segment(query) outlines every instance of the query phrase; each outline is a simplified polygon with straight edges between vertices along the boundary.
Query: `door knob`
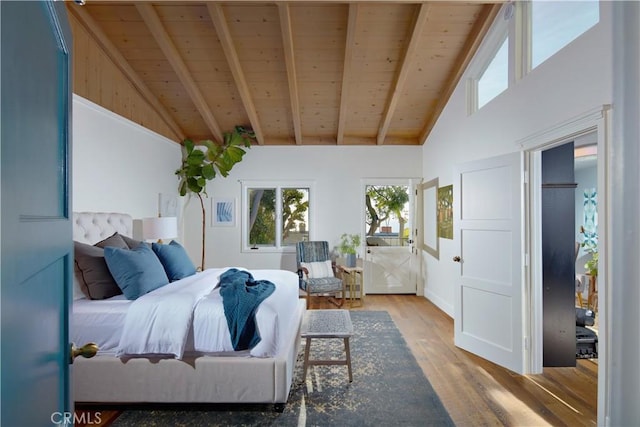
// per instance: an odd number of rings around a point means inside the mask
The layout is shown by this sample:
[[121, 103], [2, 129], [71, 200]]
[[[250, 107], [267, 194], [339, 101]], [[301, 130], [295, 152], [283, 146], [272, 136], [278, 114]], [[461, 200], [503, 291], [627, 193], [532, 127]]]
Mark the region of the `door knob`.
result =
[[71, 349], [70, 350], [70, 363], [71, 365], [76, 357], [81, 356], [86, 358], [90, 358], [96, 355], [99, 348], [97, 344], [90, 342], [79, 348], [75, 347], [75, 344], [73, 343], [70, 344]]
[[453, 259], [454, 262], [461, 262], [461, 257], [459, 256], [454, 256]]

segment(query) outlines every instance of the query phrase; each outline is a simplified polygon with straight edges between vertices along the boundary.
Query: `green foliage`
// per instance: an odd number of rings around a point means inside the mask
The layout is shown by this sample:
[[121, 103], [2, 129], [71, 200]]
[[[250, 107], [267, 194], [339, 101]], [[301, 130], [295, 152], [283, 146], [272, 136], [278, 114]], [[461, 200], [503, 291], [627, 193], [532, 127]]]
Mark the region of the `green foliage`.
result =
[[597, 250], [593, 252], [591, 252], [591, 258], [585, 263], [584, 267], [587, 271], [589, 275], [596, 277], [597, 277], [598, 273], [598, 261], [599, 255]]
[[[249, 235], [250, 244], [255, 245], [272, 245], [275, 243], [276, 229], [276, 220], [275, 191], [270, 189], [256, 189], [249, 192], [249, 226], [250, 230]], [[287, 188], [282, 190], [282, 224], [283, 229], [282, 240], [286, 240], [290, 233], [296, 229], [296, 221], [305, 221], [309, 205], [308, 200], [304, 200], [307, 195], [298, 189], [294, 188]]]
[[255, 136], [252, 131], [241, 126], [236, 126], [232, 132], [225, 133], [222, 144], [218, 144], [210, 140], [199, 141], [198, 147], [190, 138], [183, 141], [184, 149], [183, 158], [181, 166], [175, 173], [179, 178], [179, 195], [184, 196], [189, 192], [197, 194], [204, 193], [206, 196], [206, 182], [213, 179], [219, 174], [223, 177], [227, 176], [235, 164], [241, 161], [246, 152], [244, 148], [250, 148]]
[[349, 234], [345, 233], [340, 236], [340, 243], [338, 247], [339, 251], [343, 254], [356, 254], [356, 249], [360, 246], [361, 240], [359, 234]]
[[[406, 186], [377, 186], [373, 185], [367, 187], [365, 200], [366, 204], [366, 222], [369, 226], [367, 235], [374, 235], [377, 231], [381, 224], [388, 220], [393, 216], [397, 218], [402, 227], [407, 220], [401, 216], [405, 205], [409, 200], [408, 190]], [[405, 234], [402, 229], [400, 235]]]
[[[597, 277], [598, 273], [598, 260], [599, 256], [597, 244], [593, 238], [589, 239], [585, 238], [580, 245], [586, 253], [591, 254], [591, 258], [583, 265], [588, 274], [592, 276]], [[584, 226], [580, 226], [580, 232], [583, 236], [587, 235]]]
[[304, 222], [306, 218], [306, 214], [309, 204], [308, 200], [304, 201], [305, 193], [294, 188], [283, 189], [283, 235], [283, 241], [287, 238], [290, 232], [295, 231], [296, 227], [296, 221], [300, 221]]
[[249, 241], [251, 245], [271, 245], [275, 244], [276, 227], [275, 206], [275, 191], [270, 189], [257, 189], [249, 191], [249, 210], [250, 214], [249, 223]]

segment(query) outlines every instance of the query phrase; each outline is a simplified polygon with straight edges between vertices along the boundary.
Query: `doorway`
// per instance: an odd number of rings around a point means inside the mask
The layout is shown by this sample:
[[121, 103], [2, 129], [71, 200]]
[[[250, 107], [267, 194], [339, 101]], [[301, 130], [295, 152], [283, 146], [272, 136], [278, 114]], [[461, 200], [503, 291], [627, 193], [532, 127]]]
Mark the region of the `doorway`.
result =
[[[544, 131], [533, 135], [517, 142], [527, 156], [525, 179], [527, 185], [526, 210], [527, 214], [525, 231], [527, 252], [525, 256], [529, 265], [526, 276], [527, 310], [525, 331], [529, 334], [527, 350], [527, 371], [531, 374], [543, 373], [542, 342], [543, 344], [542, 279], [542, 253], [540, 212], [541, 190], [541, 155], [542, 151], [588, 135], [595, 140], [594, 144], [597, 149], [597, 156], [589, 158], [588, 162], [596, 165], [596, 189], [598, 197], [597, 224], [595, 228], [599, 236], [598, 249], [600, 254], [598, 269], [598, 299], [597, 304], [598, 332], [598, 355], [597, 364], [607, 366], [608, 360], [607, 314], [609, 306], [607, 295], [607, 263], [608, 243], [604, 233], [607, 227], [609, 215], [607, 209], [601, 208], [608, 205], [608, 196], [605, 190], [608, 186], [607, 149], [611, 140], [611, 106], [602, 105]], [[598, 369], [598, 417], [600, 421], [611, 386], [608, 382], [607, 369]], [[579, 162], [586, 162], [585, 157], [576, 161], [580, 168]], [[580, 253], [576, 264], [580, 267]]]
[[416, 199], [415, 181], [411, 179], [382, 179], [378, 180], [364, 180], [363, 185], [363, 228], [365, 252], [364, 257], [364, 287], [367, 294], [416, 294], [418, 275], [418, 260], [415, 240], [416, 228], [415, 213]]
[[541, 196], [543, 291], [543, 367], [574, 367], [577, 359], [597, 358], [597, 333], [593, 327], [596, 322], [597, 300], [598, 219], [597, 212], [597, 133], [591, 132], [559, 145], [542, 151], [542, 192]]

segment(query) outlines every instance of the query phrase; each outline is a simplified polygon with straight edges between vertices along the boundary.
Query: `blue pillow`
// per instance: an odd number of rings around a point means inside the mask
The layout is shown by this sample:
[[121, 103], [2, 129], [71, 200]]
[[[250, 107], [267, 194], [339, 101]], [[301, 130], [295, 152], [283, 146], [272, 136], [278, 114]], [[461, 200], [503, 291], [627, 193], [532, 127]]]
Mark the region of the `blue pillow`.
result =
[[155, 254], [149, 246], [145, 244], [141, 244], [137, 247], [130, 250], [112, 247], [106, 247], [104, 250], [104, 256], [108, 267], [116, 283], [127, 299], [134, 300], [143, 295], [153, 290], [162, 287], [170, 282], [161, 263]]
[[196, 273], [196, 268], [182, 245], [175, 241], [171, 241], [168, 245], [153, 243], [152, 248], [162, 264], [170, 281], [175, 281], [192, 275]]

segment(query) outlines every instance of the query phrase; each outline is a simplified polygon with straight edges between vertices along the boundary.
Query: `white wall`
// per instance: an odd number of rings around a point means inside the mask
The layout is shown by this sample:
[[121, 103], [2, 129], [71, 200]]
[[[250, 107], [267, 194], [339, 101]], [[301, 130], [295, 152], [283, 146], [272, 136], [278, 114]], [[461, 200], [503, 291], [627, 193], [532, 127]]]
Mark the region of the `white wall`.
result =
[[[136, 219], [157, 215], [158, 193], [177, 195], [178, 180], [174, 173], [179, 166], [181, 153], [179, 145], [107, 110], [74, 94], [73, 111], [73, 211], [100, 211], [129, 213]], [[361, 198], [362, 178], [417, 178], [422, 174], [422, 147], [396, 146], [392, 147], [328, 146], [255, 146], [248, 150], [242, 162], [236, 165], [227, 178], [218, 178], [208, 183], [207, 192], [210, 197], [232, 197], [236, 199], [237, 216], [241, 208], [241, 180], [310, 180], [315, 182], [316, 223], [315, 238], [328, 240], [332, 246], [337, 244], [338, 238], [343, 232], [356, 233], [363, 229], [364, 206]], [[240, 219], [235, 227], [211, 227], [211, 200], [205, 200], [206, 214], [206, 267], [227, 266], [243, 266], [249, 268], [278, 268], [295, 269], [294, 254], [242, 253]], [[193, 261], [199, 266], [201, 254], [201, 213], [198, 198], [178, 198], [184, 207], [181, 238]]]
[[[602, 105], [612, 103], [612, 46], [611, 5], [607, 2], [601, 2], [601, 22], [545, 62], [470, 117], [467, 113], [466, 86], [468, 75], [464, 75], [423, 147], [423, 177], [426, 181], [438, 176], [440, 186], [445, 186], [453, 183], [452, 169], [455, 164], [520, 151], [517, 141], [554, 126]], [[439, 261], [425, 253], [425, 295], [448, 314], [453, 316], [454, 284], [456, 277], [456, 265], [451, 261], [459, 246], [458, 235], [452, 240], [440, 239], [440, 256]]]
[[[207, 192], [210, 197], [235, 197], [239, 215], [241, 206], [241, 180], [312, 180], [315, 186], [315, 222], [317, 226], [313, 239], [328, 240], [331, 246], [336, 245], [342, 232], [357, 233], [363, 230], [364, 204], [361, 195], [363, 178], [411, 178], [420, 177], [422, 170], [421, 146], [415, 146], [338, 146], [255, 146], [248, 150], [242, 162], [236, 165], [227, 178], [216, 178], [207, 185]], [[206, 200], [206, 267], [231, 266], [241, 266], [249, 268], [279, 268], [295, 270], [295, 254], [241, 253], [241, 229], [239, 216], [236, 227], [211, 227], [210, 219], [211, 201]], [[193, 259], [200, 260], [201, 236], [201, 213], [197, 197], [186, 203], [185, 218], [185, 244]]]
[[158, 193], [173, 194], [177, 197], [178, 182], [174, 172], [180, 166], [181, 156], [180, 145], [105, 109], [75, 94], [73, 98], [72, 205], [74, 211], [121, 212], [131, 214], [134, 220], [158, 215]]

